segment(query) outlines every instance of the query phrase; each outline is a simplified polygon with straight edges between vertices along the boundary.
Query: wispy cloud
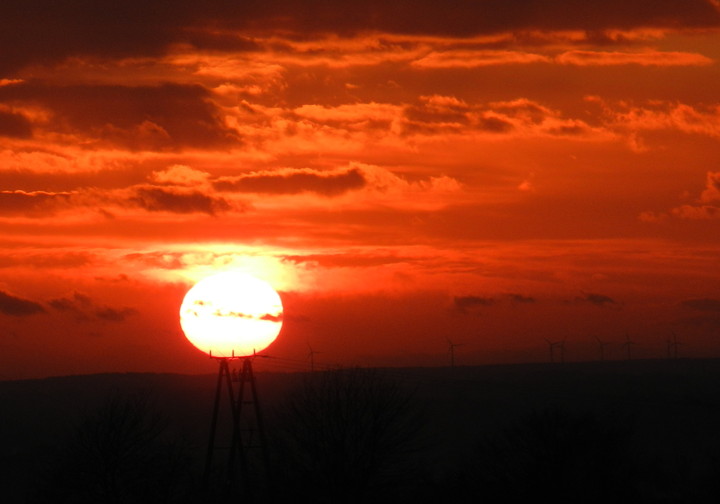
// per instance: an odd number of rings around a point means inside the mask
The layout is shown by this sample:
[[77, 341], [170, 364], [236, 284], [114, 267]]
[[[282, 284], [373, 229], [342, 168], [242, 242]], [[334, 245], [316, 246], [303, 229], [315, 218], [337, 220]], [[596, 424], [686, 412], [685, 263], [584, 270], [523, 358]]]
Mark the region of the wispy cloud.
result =
[[716, 312], [720, 314], [720, 300], [712, 298], [702, 298], [698, 299], [690, 299], [682, 301], [680, 304], [682, 307], [704, 312]]
[[481, 308], [491, 306], [495, 304], [495, 299], [487, 297], [469, 295], [467, 296], [455, 296], [453, 299], [453, 303], [455, 308], [458, 312], [463, 314], [476, 313]]
[[221, 191], [279, 194], [294, 194], [306, 192], [311, 192], [330, 197], [364, 187], [367, 183], [361, 171], [355, 167], [325, 172], [309, 169], [283, 169], [270, 172], [255, 172], [233, 177], [224, 177], [214, 182], [214, 187]]
[[6, 214], [16, 214], [45, 215], [54, 213], [56, 210], [67, 206], [74, 193], [58, 193], [43, 191], [30, 191], [14, 190], [12, 191], [0, 191], [0, 209]]
[[134, 195], [130, 197], [129, 201], [150, 212], [191, 213], [198, 212], [211, 215], [231, 209], [231, 205], [223, 198], [206, 195], [198, 191], [176, 191], [171, 189], [156, 187], [139, 187], [134, 189]]
[[70, 295], [49, 300], [47, 304], [56, 311], [71, 314], [79, 321], [84, 321], [99, 320], [111, 322], [123, 322], [129, 317], [138, 313], [136, 309], [128, 307], [123, 307], [117, 308], [98, 304], [93, 301], [90, 296], [77, 292], [75, 292]]
[[477, 51], [461, 50], [458, 51], [433, 52], [417, 60], [412, 62], [412, 65], [419, 68], [472, 68], [495, 65], [526, 64], [535, 63], [550, 62], [551, 58], [543, 55], [516, 51], [493, 51], [481, 50]]
[[705, 188], [697, 199], [695, 204], [687, 204], [676, 207], [671, 210], [670, 214], [681, 219], [700, 220], [716, 219], [720, 218], [720, 172], [707, 172], [706, 177], [706, 184]]
[[619, 306], [619, 303], [614, 299], [606, 295], [595, 293], [583, 293], [583, 295], [575, 297], [575, 303], [586, 303], [602, 307], [609, 306]]
[[701, 54], [671, 51], [656, 51], [652, 50], [641, 52], [597, 51], [585, 51], [575, 50], [562, 53], [553, 60], [561, 64], [585, 66], [596, 65], [594, 66], [625, 65], [631, 64], [645, 66], [699, 66], [710, 65], [714, 63], [713, 59]]

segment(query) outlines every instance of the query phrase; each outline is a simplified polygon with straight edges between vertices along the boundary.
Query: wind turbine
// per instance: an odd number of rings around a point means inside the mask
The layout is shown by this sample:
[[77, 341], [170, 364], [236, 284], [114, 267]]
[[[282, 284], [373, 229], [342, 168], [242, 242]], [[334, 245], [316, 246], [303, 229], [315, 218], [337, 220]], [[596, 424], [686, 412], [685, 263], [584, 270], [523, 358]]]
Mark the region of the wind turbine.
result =
[[459, 346], [463, 346], [463, 344], [461, 343], [453, 343], [449, 338], [445, 338], [447, 339], [450, 357], [450, 364], [451, 368], [455, 368], [455, 353], [454, 349]]
[[321, 352], [314, 351], [308, 341], [307, 344], [309, 350], [307, 358], [311, 361], [310, 362], [311, 372], [314, 372], [315, 368], [315, 366], [314, 355]]
[[554, 361], [554, 348], [556, 343], [551, 341], [546, 338], [542, 338], [547, 342], [549, 348], [550, 362], [553, 363]]
[[630, 338], [628, 333], [626, 331], [626, 336], [625, 341], [622, 345], [626, 348], [627, 356], [627, 360], [631, 360], [631, 346], [636, 343], [634, 343]]
[[558, 348], [560, 352], [560, 363], [564, 362], [565, 346], [565, 339], [558, 341], [551, 341], [546, 338], [544, 338], [549, 346], [550, 362], [555, 362], [555, 348]]
[[594, 337], [596, 341], [597, 341], [599, 345], [600, 355], [600, 360], [603, 361], [605, 360], [605, 347], [610, 343], [600, 340], [598, 336], [595, 335]]
[[680, 344], [677, 337], [677, 334], [673, 331], [671, 332], [672, 338], [666, 341], [667, 347], [667, 358], [670, 359], [670, 358], [677, 359], [678, 357], [678, 347]]

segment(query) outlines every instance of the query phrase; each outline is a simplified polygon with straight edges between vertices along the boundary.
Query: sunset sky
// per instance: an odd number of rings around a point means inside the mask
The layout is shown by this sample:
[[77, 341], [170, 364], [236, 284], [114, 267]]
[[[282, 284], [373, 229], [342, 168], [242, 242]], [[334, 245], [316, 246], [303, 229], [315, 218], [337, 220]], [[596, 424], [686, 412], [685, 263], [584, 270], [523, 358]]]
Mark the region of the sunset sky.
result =
[[306, 365], [310, 347], [317, 361], [333, 365], [448, 365], [448, 339], [459, 364], [547, 361], [549, 341], [566, 340], [566, 360], [597, 360], [601, 339], [608, 359], [626, 359], [625, 338], [632, 340], [633, 358], [666, 357], [668, 340], [676, 333], [680, 356], [720, 357], [720, 0], [450, 0], [342, 1], [338, 0], [180, 1], [3, 0], [0, 13], [0, 380], [80, 373], [142, 371], [205, 373], [217, 366], [182, 337], [178, 314], [185, 291], [196, 281], [214, 272], [235, 269], [266, 279], [279, 290], [285, 307], [283, 332], [267, 352], [279, 362]]

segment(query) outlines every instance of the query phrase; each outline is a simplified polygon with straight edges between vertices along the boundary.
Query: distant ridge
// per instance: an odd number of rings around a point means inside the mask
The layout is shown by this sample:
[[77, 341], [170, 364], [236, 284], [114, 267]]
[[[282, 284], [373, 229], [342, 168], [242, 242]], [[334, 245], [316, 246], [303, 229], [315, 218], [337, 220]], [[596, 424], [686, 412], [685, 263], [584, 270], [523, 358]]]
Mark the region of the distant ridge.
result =
[[[603, 417], [607, 415], [631, 419], [637, 434], [637, 443], [649, 452], [663, 450], [680, 453], [692, 460], [705, 450], [720, 424], [720, 359], [703, 359], [637, 360], [442, 367], [385, 367], [372, 369], [405, 386], [429, 415], [428, 425], [436, 430], [432, 435], [436, 450], [449, 460], [483, 437], [492, 436], [533, 412], [552, 407]], [[100, 405], [111, 394], [145, 394], [189, 441], [202, 448], [206, 440], [216, 378], [215, 374], [187, 375], [172, 373], [103, 373], [0, 382], [0, 402], [3, 406], [3, 421], [0, 430], [0, 486], [18, 489], [30, 484], [37, 462], [50, 448], [66, 439], [80, 418]], [[259, 371], [257, 375], [259, 392], [264, 408], [271, 412], [293, 388], [301, 385], [310, 372], [287, 372]]]

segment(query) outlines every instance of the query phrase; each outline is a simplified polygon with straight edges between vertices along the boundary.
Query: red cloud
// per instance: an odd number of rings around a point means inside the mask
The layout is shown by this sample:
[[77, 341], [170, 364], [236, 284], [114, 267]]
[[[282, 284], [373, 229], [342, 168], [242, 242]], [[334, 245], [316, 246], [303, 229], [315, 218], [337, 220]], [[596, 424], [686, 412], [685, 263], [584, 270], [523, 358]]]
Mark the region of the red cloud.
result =
[[348, 169], [325, 172], [307, 169], [290, 169], [261, 172], [255, 172], [235, 177], [227, 177], [216, 181], [214, 185], [218, 190], [225, 191], [263, 193], [282, 194], [295, 194], [305, 192], [312, 192], [326, 196], [334, 196], [342, 194], [348, 191], [364, 187], [367, 182], [359, 169], [353, 167]]
[[597, 66], [620, 65], [634, 64], [644, 66], [688, 66], [709, 65], [713, 64], [713, 60], [700, 54], [668, 51], [623, 52], [613, 51], [578, 51], [565, 52], [556, 57], [555, 61], [562, 64], [585, 66], [593, 65]]
[[199, 212], [209, 214], [230, 210], [231, 206], [227, 201], [221, 198], [212, 197], [196, 191], [184, 192], [175, 192], [174, 190], [156, 187], [140, 187], [135, 189], [135, 195], [129, 200], [144, 209], [153, 212], [163, 211], [177, 213], [188, 213]]

